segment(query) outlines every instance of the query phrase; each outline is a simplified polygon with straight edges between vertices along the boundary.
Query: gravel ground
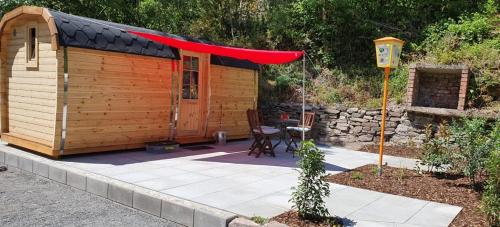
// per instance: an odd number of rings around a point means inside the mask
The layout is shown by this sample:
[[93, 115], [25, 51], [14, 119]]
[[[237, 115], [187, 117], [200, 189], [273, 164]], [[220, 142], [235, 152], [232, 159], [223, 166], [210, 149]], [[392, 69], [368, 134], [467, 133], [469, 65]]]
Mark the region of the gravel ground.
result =
[[25, 172], [15, 169], [10, 169], [4, 172], [0, 172], [0, 226], [4, 227], [11, 226], [127, 226], [180, 226], [175, 223], [130, 208], [74, 188], [54, 182], [50, 180]]

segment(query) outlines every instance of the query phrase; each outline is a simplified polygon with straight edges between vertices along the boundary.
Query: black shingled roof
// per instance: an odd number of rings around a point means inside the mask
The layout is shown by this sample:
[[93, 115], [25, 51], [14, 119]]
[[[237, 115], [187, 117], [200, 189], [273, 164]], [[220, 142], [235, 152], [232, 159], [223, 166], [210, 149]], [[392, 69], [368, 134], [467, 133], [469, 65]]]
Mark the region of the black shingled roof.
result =
[[[183, 36], [174, 35], [158, 31], [90, 18], [73, 15], [57, 11], [50, 10], [55, 22], [58, 32], [59, 40], [59, 44], [63, 46], [67, 46], [108, 51], [120, 52], [134, 54], [175, 59], [180, 59], [178, 49], [157, 43], [127, 32], [127, 30], [131, 30], [195, 42], [220, 45], [216, 43], [204, 40]], [[249, 61], [215, 55], [211, 55], [211, 64], [258, 70], [258, 65]]]

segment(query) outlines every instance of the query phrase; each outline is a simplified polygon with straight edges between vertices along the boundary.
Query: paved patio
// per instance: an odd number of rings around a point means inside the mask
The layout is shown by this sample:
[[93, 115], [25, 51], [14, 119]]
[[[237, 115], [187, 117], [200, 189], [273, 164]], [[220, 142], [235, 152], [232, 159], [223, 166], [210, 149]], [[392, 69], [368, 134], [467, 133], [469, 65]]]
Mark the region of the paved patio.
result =
[[[285, 147], [277, 147], [276, 158], [265, 156], [258, 158], [246, 155], [249, 141], [239, 141], [223, 146], [208, 145], [214, 149], [191, 150], [187, 147], [181, 148], [174, 152], [158, 154], [148, 153], [143, 150], [89, 155], [66, 158], [57, 162], [76, 168], [115, 179], [160, 192], [232, 212], [249, 217], [254, 216], [272, 217], [291, 209], [289, 201], [292, 187], [296, 185], [298, 173], [295, 169], [297, 158], [293, 158], [291, 154], [283, 152]], [[461, 209], [460, 207], [387, 194], [335, 184], [331, 184], [331, 197], [326, 199], [330, 213], [344, 218], [353, 225], [360, 226], [446, 226], [451, 222]], [[368, 164], [376, 163], [378, 156], [374, 154], [333, 147], [321, 147], [325, 151], [326, 167], [328, 173], [333, 174]], [[390, 166], [412, 168], [417, 160], [385, 156], [385, 160]]]

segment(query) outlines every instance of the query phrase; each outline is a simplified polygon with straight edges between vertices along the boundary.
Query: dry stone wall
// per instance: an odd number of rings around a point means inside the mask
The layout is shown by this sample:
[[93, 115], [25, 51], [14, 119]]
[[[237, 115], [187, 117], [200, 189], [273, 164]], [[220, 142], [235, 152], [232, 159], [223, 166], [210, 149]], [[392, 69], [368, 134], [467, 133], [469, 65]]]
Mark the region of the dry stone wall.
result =
[[[307, 105], [305, 111], [311, 111], [316, 113], [312, 132], [312, 136], [318, 143], [337, 145], [345, 145], [351, 143], [378, 143], [380, 138], [380, 127], [382, 116], [380, 109], [348, 108], [340, 105], [334, 106], [313, 106]], [[389, 108], [386, 119], [385, 140], [396, 145], [420, 145], [423, 141], [425, 136], [424, 129], [427, 124], [431, 124], [436, 125], [445, 119], [440, 117], [426, 114], [419, 114], [408, 112], [401, 106]], [[267, 125], [276, 125], [279, 121], [281, 112], [285, 112], [289, 114], [291, 118], [300, 119], [302, 107], [300, 104], [286, 103], [280, 103], [278, 104], [273, 104], [262, 107], [264, 118]]]

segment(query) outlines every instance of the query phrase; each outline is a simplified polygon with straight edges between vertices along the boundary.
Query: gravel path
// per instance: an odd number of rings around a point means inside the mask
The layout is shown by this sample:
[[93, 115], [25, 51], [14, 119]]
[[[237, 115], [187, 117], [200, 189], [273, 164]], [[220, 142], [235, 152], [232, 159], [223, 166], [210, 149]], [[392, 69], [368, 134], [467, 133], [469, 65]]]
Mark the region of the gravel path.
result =
[[71, 187], [57, 183], [41, 177], [14, 169], [10, 169], [4, 172], [0, 172], [0, 226], [4, 227], [11, 226], [127, 226], [178, 226], [177, 224], [121, 205], [113, 202]]

